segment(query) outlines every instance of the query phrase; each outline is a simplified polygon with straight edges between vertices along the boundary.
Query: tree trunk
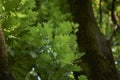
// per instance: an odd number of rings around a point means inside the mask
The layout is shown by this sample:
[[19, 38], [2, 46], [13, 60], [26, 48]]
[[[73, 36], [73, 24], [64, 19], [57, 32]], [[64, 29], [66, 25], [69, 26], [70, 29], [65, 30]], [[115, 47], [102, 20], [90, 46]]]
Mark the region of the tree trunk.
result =
[[5, 41], [3, 32], [1, 26], [0, 28], [0, 80], [14, 80], [10, 72], [8, 64], [6, 51], [5, 46]]
[[[82, 62], [78, 62], [77, 64], [83, 68], [84, 75], [85, 74], [86, 74], [88, 78], [88, 80], [119, 80], [118, 74], [116, 69], [115, 66], [114, 61], [111, 50], [110, 46], [106, 39], [102, 36], [97, 25], [93, 12], [93, 10], [91, 0], [69, 0], [69, 1], [74, 22], [80, 23], [79, 24], [79, 31], [77, 33], [77, 39], [78, 45], [80, 52], [85, 52], [86, 54], [81, 58], [82, 60]], [[76, 72], [74, 73], [76, 80], [78, 80], [78, 78], [77, 78], [80, 74], [82, 72]]]

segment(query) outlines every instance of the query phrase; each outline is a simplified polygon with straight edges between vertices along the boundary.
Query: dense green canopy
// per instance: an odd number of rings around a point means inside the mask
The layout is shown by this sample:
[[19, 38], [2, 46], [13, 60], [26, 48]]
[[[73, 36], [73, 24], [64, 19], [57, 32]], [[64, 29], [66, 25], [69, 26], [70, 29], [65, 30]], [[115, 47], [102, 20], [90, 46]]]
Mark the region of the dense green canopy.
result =
[[[78, 65], [74, 64], [78, 61], [82, 62], [81, 61], [80, 59], [85, 53], [84, 51], [79, 53], [80, 49], [78, 45], [76, 33], [77, 33], [79, 29], [78, 28], [81, 24], [78, 23], [74, 21], [74, 17], [72, 14], [71, 9], [71, 5], [69, 4], [69, 0], [0, 0], [0, 23], [4, 32], [5, 37], [6, 47], [8, 62], [11, 74], [12, 74], [15, 80], [69, 80], [75, 80], [74, 77], [73, 72], [76, 71], [82, 71], [82, 68]], [[100, 31], [103, 36], [110, 43], [114, 59], [115, 59], [115, 65], [119, 73], [120, 71], [120, 2], [119, 0], [92, 0], [92, 5], [94, 12], [95, 18], [97, 22]], [[79, 80], [87, 80], [87, 74], [79, 76]], [[1, 76], [2, 72], [0, 72], [0, 78], [1, 80]], [[114, 1], [115, 1], [115, 5], [114, 6]], [[90, 39], [85, 38], [88, 40]], [[2, 46], [1, 44], [0, 47]]]

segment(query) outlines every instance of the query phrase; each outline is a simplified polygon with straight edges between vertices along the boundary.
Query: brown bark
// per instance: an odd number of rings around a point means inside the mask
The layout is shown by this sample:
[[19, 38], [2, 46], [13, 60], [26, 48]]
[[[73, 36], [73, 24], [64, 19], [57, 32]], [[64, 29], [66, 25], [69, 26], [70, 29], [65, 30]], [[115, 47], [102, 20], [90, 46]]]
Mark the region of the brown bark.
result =
[[6, 51], [5, 46], [5, 41], [3, 32], [1, 26], [0, 29], [0, 80], [13, 80], [13, 79], [10, 72], [8, 64]]
[[[97, 25], [93, 12], [93, 10], [91, 0], [69, 0], [74, 22], [80, 23], [79, 30], [77, 33], [77, 40], [80, 52], [81, 51], [87, 53], [81, 58], [82, 60], [82, 62], [78, 62], [77, 64], [83, 68], [84, 75], [85, 74], [86, 74], [88, 78], [88, 80], [119, 80], [118, 74], [116, 69], [115, 66], [114, 61], [111, 50], [110, 46], [106, 39], [102, 36]], [[78, 80], [77, 77], [82, 72], [76, 72], [74, 73], [76, 80]]]

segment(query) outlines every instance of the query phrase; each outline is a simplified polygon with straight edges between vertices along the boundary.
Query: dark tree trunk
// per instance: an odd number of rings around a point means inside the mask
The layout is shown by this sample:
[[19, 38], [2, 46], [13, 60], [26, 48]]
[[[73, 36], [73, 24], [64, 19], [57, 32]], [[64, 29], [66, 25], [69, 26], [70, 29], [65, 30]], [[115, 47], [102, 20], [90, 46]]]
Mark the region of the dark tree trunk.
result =
[[0, 80], [14, 80], [10, 72], [8, 64], [6, 51], [5, 46], [5, 41], [3, 32], [1, 26], [0, 28]]
[[[119, 80], [117, 71], [115, 67], [114, 61], [111, 50], [110, 46], [106, 39], [101, 35], [98, 27], [93, 13], [93, 9], [91, 5], [92, 5], [91, 0], [69, 0], [74, 22], [80, 23], [79, 30], [77, 33], [77, 40], [80, 52], [81, 51], [87, 53], [81, 58], [82, 60], [82, 62], [78, 62], [77, 64], [81, 66], [83, 69], [84, 74], [86, 74], [88, 78], [88, 80]], [[76, 72], [74, 73], [76, 80], [78, 80], [77, 77], [82, 72]]]

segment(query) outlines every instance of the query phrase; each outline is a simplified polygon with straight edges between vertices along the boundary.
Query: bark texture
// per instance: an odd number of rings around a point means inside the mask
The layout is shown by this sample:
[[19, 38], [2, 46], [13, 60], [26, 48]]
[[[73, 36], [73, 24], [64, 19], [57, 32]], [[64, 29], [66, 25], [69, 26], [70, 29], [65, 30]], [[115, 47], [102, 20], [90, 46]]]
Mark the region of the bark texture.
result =
[[[83, 69], [83, 73], [87, 75], [88, 79], [89, 80], [119, 80], [118, 74], [116, 69], [115, 66], [114, 61], [111, 50], [110, 46], [106, 39], [102, 36], [97, 25], [93, 12], [93, 10], [91, 0], [69, 0], [69, 1], [74, 22], [80, 23], [79, 30], [77, 33], [77, 40], [79, 47], [79, 51], [87, 53], [81, 58], [82, 60], [82, 62], [78, 62], [77, 64], [81, 66]], [[77, 76], [81, 74], [81, 72], [76, 72], [74, 73], [76, 80], [78, 80]]]
[[14, 80], [12, 77], [11, 73], [10, 72], [8, 64], [6, 51], [5, 46], [5, 41], [3, 32], [1, 26], [0, 28], [0, 80]]

